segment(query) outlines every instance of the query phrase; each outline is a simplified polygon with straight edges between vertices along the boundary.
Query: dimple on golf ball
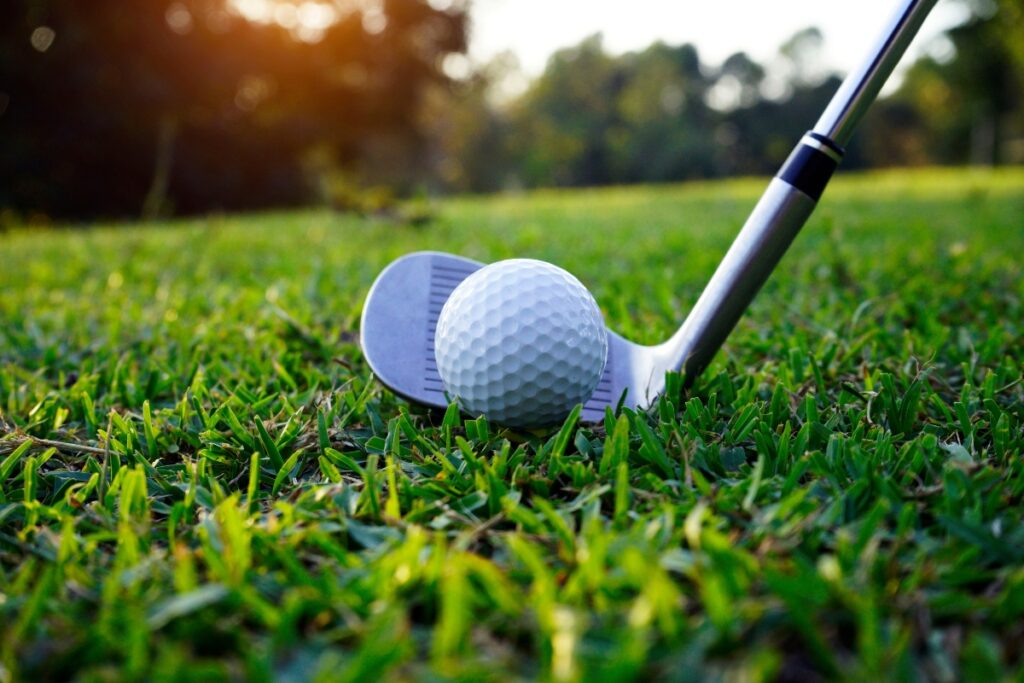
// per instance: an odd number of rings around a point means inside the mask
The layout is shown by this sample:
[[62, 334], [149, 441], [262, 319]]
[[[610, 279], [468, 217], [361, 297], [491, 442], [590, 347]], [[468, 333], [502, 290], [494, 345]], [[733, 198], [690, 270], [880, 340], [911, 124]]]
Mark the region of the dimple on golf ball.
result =
[[435, 334], [435, 355], [439, 373], [450, 398], [456, 399], [467, 413], [483, 415], [501, 425], [524, 428], [548, 425], [562, 421], [576, 404], [586, 402], [599, 382], [607, 360], [608, 342], [602, 315], [592, 295], [573, 275], [554, 265], [531, 259], [511, 259], [488, 265], [470, 275], [455, 288], [441, 311]]

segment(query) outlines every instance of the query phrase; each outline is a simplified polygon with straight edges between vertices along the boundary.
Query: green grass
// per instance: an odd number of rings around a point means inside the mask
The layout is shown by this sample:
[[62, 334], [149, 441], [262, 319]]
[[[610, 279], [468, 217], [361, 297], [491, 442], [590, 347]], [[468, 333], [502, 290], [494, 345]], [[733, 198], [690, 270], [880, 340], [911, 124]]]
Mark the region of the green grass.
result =
[[491, 261], [515, 255], [549, 259], [576, 273], [594, 291], [611, 327], [642, 343], [664, 339], [681, 321], [764, 185], [764, 180], [459, 199], [440, 203], [436, 223], [419, 229], [313, 212], [215, 218], [151, 226], [0, 234], [0, 680], [737, 680], [1012, 680], [1024, 675], [1024, 302], [1024, 170], [998, 172], [920, 171], [841, 177], [709, 370], [688, 393], [668, 396], [648, 414], [623, 413], [603, 428], [572, 423], [548, 433], [514, 433], [480, 420], [430, 414], [401, 402], [374, 382], [356, 344], [361, 301], [379, 268], [406, 251], [432, 247]]

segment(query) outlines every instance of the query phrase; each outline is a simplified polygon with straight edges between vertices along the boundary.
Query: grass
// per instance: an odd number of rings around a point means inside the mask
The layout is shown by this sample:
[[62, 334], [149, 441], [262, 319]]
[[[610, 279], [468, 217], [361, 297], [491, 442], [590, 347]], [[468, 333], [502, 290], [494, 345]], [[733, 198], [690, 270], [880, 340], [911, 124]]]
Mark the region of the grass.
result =
[[613, 328], [642, 343], [664, 339], [684, 316], [765, 183], [749, 181], [457, 199], [440, 203], [435, 224], [417, 229], [314, 212], [222, 217], [168, 224], [0, 234], [0, 680], [751, 680], [1014, 680], [1024, 675], [1024, 360], [1024, 170], [992, 172], [916, 171], [841, 177], [714, 363], [689, 393], [669, 395], [647, 415], [624, 412], [604, 427], [568, 423], [548, 433], [514, 433], [480, 419], [426, 413], [395, 398], [373, 381], [355, 343], [362, 298], [380, 267], [409, 249], [440, 248], [487, 260], [523, 255], [552, 260], [577, 274], [592, 289]]

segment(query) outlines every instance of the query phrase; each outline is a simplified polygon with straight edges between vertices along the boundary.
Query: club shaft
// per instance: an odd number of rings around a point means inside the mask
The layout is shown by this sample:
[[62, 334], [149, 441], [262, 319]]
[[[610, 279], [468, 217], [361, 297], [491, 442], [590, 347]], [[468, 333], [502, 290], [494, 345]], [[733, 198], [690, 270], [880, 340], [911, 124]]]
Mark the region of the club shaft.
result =
[[714, 274], [671, 344], [677, 348], [672, 351], [675, 365], [671, 369], [684, 372], [688, 384], [707, 366], [785, 252], [815, 206], [814, 201], [779, 178], [774, 178]]
[[849, 141], [856, 127], [881, 90], [937, 1], [933, 0], [902, 0], [869, 56], [847, 76], [813, 129], [817, 133], [828, 138], [840, 146], [845, 146]]
[[901, 0], [899, 7], [865, 61], [846, 78], [814, 128], [801, 140], [759, 201], [681, 328], [666, 345], [668, 369], [682, 371], [689, 383], [701, 373], [721, 346], [809, 217], [843, 154], [843, 145], [848, 142], [855, 128], [876, 97], [937, 0]]

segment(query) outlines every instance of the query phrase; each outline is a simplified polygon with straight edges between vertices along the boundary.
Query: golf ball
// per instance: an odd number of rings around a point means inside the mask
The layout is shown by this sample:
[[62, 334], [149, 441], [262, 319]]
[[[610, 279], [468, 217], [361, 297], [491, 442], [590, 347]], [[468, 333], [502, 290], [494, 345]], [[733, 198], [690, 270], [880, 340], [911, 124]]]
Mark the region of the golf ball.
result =
[[587, 289], [573, 275], [549, 263], [528, 259], [512, 259], [488, 265], [470, 275], [454, 289], [441, 311], [435, 334], [435, 355], [439, 373], [447, 391], [469, 413], [483, 415], [499, 424], [521, 428], [549, 425], [563, 420], [577, 403], [586, 403], [601, 378], [607, 358], [607, 334], [599, 307]]

